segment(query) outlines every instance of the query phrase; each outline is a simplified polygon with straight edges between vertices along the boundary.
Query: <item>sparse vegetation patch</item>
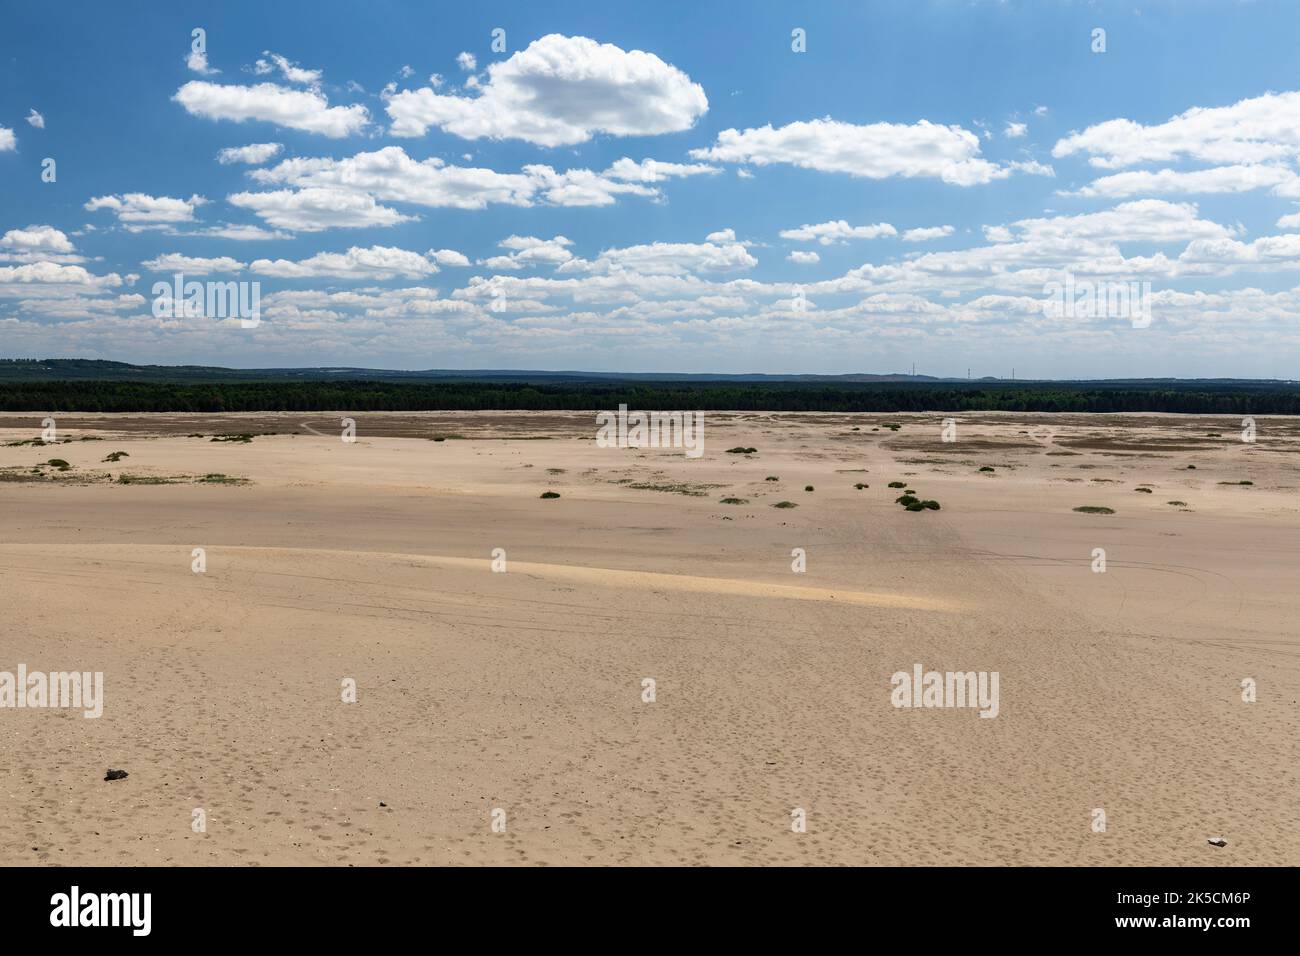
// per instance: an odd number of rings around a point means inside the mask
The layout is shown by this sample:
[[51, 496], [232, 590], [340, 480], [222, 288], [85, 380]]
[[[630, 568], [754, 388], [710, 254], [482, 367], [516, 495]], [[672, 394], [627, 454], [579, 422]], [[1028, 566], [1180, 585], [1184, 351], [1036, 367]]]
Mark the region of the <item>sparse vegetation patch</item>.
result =
[[688, 496], [701, 497], [707, 496], [710, 489], [720, 486], [707, 484], [638, 482], [627, 484], [628, 487], [634, 490], [646, 490], [680, 494]]
[[182, 483], [185, 479], [180, 477], [172, 476], [136, 476], [125, 474], [121, 474], [117, 480], [117, 484], [128, 485], [161, 485]]

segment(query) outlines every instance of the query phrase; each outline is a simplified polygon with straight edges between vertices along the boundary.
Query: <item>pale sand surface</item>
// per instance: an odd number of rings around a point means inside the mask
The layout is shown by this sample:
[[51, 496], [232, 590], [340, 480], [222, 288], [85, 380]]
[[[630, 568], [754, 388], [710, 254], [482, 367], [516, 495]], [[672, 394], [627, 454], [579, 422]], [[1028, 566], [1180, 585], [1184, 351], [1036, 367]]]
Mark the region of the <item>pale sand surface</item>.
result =
[[[99, 720], [60, 710], [0, 710], [0, 862], [11, 864], [1295, 864], [1300, 861], [1300, 634], [1300, 420], [1260, 417], [1256, 444], [1239, 441], [1240, 417], [959, 415], [956, 443], [939, 442], [941, 415], [710, 414], [704, 455], [596, 448], [592, 414], [357, 414], [358, 442], [340, 442], [337, 414], [58, 416], [64, 437], [104, 436], [50, 447], [0, 447], [0, 469], [65, 458], [74, 469], [41, 483], [0, 482], [0, 669], [104, 671], [107, 703]], [[1000, 715], [891, 707], [890, 675], [913, 667], [1000, 672]], [[239, 476], [250, 485], [120, 485], [94, 478], [100, 475]], [[0, 415], [0, 443], [37, 436], [40, 415]], [[943, 503], [940, 512], [903, 512], [891, 479]], [[280, 431], [243, 446], [184, 436], [217, 431]], [[703, 497], [641, 487], [683, 485], [702, 486]], [[807, 573], [791, 572], [791, 549], [807, 549]], [[191, 572], [192, 548], [207, 549], [207, 573]], [[1241, 701], [1242, 678], [1258, 681], [1258, 703]], [[357, 681], [358, 703], [341, 702], [341, 679]], [[807, 810], [807, 833], [790, 831], [795, 807]], [[1106, 810], [1107, 832], [1090, 832], [1093, 808]], [[494, 547], [507, 551], [507, 573], [490, 570]], [[193, 809], [207, 811], [207, 833], [191, 832]], [[1096, 547], [1107, 550], [1107, 573], [1090, 571]], [[1077, 505], [1111, 506], [1112, 516], [1073, 513]], [[506, 810], [507, 832], [491, 832], [490, 813]], [[657, 681], [655, 703], [641, 702], [644, 677]], [[107, 767], [128, 769], [127, 780], [103, 782]], [[735, 444], [758, 447], [756, 457], [725, 454]]]

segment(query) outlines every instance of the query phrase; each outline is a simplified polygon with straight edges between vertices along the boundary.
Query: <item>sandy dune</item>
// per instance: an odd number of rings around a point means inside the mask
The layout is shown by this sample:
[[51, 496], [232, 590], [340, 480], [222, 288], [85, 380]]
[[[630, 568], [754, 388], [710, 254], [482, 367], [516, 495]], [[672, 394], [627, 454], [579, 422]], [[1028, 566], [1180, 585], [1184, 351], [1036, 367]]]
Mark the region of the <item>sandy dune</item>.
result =
[[[1260, 417], [1256, 443], [1239, 441], [1240, 420], [1225, 417], [964, 415], [953, 443], [940, 441], [940, 416], [734, 414], [710, 416], [703, 459], [671, 451], [596, 448], [591, 414], [356, 414], [358, 442], [339, 441], [339, 413], [238, 416], [60, 416], [61, 444], [0, 446], [0, 669], [103, 671], [106, 701], [99, 720], [58, 709], [0, 709], [0, 863], [584, 864], [1294, 864], [1300, 861], [1297, 741], [1300, 489], [1300, 421]], [[918, 662], [927, 669], [1000, 672], [1000, 713], [988, 721], [972, 710], [894, 708], [889, 678]], [[41, 416], [0, 415], [0, 444], [35, 437]], [[941, 502], [942, 511], [904, 512], [891, 480]], [[213, 432], [258, 432], [250, 444], [209, 441]], [[791, 832], [793, 809], [807, 811], [807, 833]], [[1255, 679], [1259, 701], [1243, 703], [1241, 681]], [[191, 571], [193, 548], [206, 549], [206, 572]], [[1093, 573], [1094, 548], [1106, 550], [1107, 572]], [[807, 572], [792, 572], [793, 549], [805, 550]], [[343, 679], [356, 681], [357, 702], [342, 701]], [[1106, 810], [1106, 832], [1092, 832], [1094, 809]], [[506, 832], [492, 832], [493, 809], [505, 810]], [[492, 571], [493, 549], [505, 550], [506, 572]], [[128, 769], [127, 780], [104, 782], [107, 767]], [[206, 833], [192, 830], [193, 810], [206, 811]], [[1075, 513], [1083, 505], [1111, 507], [1113, 515]], [[655, 680], [655, 701], [643, 702], [643, 678]]]

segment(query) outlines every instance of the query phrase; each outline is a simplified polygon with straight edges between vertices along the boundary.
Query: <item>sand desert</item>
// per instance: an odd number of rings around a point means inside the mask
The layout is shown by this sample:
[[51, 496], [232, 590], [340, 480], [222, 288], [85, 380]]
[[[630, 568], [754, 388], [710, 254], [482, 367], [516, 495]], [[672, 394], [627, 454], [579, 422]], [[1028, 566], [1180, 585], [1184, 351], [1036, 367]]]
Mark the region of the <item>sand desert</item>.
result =
[[[13, 709], [0, 724], [0, 864], [442, 865], [446, 864], [1285, 865], [1300, 859], [1297, 740], [1300, 490], [1300, 420], [1260, 417], [1252, 443], [1232, 416], [964, 414], [944, 442], [940, 415], [711, 413], [705, 455], [692, 461], [675, 449], [597, 448], [592, 413], [340, 413], [61, 415], [57, 445], [35, 445], [42, 416], [0, 414], [0, 670], [103, 672], [103, 716], [50, 708]], [[891, 674], [923, 668], [1000, 673], [999, 713], [892, 706]], [[894, 501], [908, 488], [942, 508], [909, 513]], [[356, 418], [356, 442], [341, 441], [342, 418]]]

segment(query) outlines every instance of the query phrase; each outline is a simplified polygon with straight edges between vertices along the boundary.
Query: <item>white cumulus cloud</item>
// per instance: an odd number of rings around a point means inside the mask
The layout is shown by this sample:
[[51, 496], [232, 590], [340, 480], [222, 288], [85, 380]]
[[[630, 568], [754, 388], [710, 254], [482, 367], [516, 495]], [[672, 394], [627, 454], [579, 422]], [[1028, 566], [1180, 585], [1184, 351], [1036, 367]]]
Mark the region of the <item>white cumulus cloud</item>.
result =
[[220, 73], [218, 69], [211, 67], [208, 62], [206, 51], [191, 50], [186, 59], [187, 68], [193, 72], [203, 75], [214, 75]]
[[226, 200], [234, 205], [251, 210], [273, 227], [292, 231], [313, 232], [334, 228], [388, 227], [414, 218], [378, 204], [372, 196], [343, 189], [325, 188], [307, 188], [298, 190], [277, 190], [266, 192], [242, 192], [229, 195]]
[[921, 242], [953, 235], [954, 227], [950, 225], [943, 226], [914, 228], [905, 231], [902, 236], [904, 241], [913, 242]]
[[433, 259], [439, 266], [466, 267], [470, 265], [470, 260], [461, 252], [449, 249], [431, 250], [425, 254]]
[[799, 241], [817, 241], [824, 246], [853, 239], [870, 239], [897, 236], [897, 229], [887, 222], [861, 226], [851, 226], [844, 219], [816, 224], [806, 224], [796, 228], [781, 230], [779, 234], [781, 238]]
[[253, 165], [260, 165], [272, 159], [284, 149], [281, 143], [258, 143], [239, 147], [231, 147], [223, 148], [217, 155], [218, 162], [224, 165], [239, 163]]
[[1062, 138], [1053, 148], [1053, 157], [1085, 154], [1092, 165], [1102, 168], [1120, 168], [1144, 162], [1165, 162], [1186, 158], [1218, 164], [1240, 164], [1274, 162], [1300, 157], [1300, 91], [1266, 94], [1222, 107], [1194, 107], [1160, 124], [1146, 125], [1124, 118], [1108, 120]]
[[1171, 203], [1163, 200], [1147, 199], [1119, 204], [1111, 209], [1092, 213], [1020, 220], [1012, 224], [1006, 232], [987, 230], [989, 237], [995, 241], [1006, 241], [1009, 237], [1015, 241], [1041, 242], [1047, 240], [1100, 240], [1116, 242], [1168, 242], [1201, 239], [1225, 239], [1235, 236], [1237, 229], [1199, 218], [1197, 207], [1190, 203]]
[[622, 194], [657, 199], [662, 195], [653, 183], [684, 175], [697, 175], [709, 168], [653, 161], [619, 160], [603, 173], [587, 169], [558, 170], [543, 164], [526, 165], [519, 173], [501, 173], [486, 168], [451, 165], [437, 156], [417, 162], [400, 147], [392, 146], [338, 160], [330, 158], [292, 158], [269, 168], [251, 171], [250, 178], [259, 184], [288, 186], [299, 189], [320, 188], [353, 193], [377, 202], [403, 202], [435, 208], [481, 209], [493, 204], [524, 206], [547, 204], [566, 206], [600, 206], [613, 204]]
[[1271, 164], [1239, 164], [1186, 171], [1163, 169], [1155, 171], [1131, 171], [1101, 177], [1078, 190], [1077, 195], [1119, 198], [1136, 195], [1241, 193], [1261, 188], [1280, 188], [1294, 185], [1298, 178], [1295, 172], [1283, 166]]
[[74, 245], [63, 232], [51, 226], [45, 225], [34, 225], [24, 228], [8, 230], [0, 239], [0, 248], [26, 252], [70, 253], [74, 251]]
[[394, 136], [422, 136], [433, 126], [464, 138], [521, 139], [544, 147], [586, 142], [598, 133], [629, 137], [687, 130], [709, 107], [703, 88], [681, 71], [648, 51], [627, 50], [587, 38], [548, 34], [507, 59], [487, 66], [487, 79], [470, 96], [443, 95], [428, 87], [391, 94], [387, 106]]
[[418, 253], [394, 247], [373, 246], [368, 248], [351, 247], [344, 253], [322, 252], [301, 261], [260, 259], [250, 263], [249, 270], [256, 274], [280, 278], [320, 278], [385, 280], [396, 277], [419, 278], [436, 273], [439, 269], [431, 259]]
[[713, 147], [692, 150], [690, 155], [695, 159], [762, 165], [782, 163], [809, 169], [875, 179], [894, 177], [934, 177], [948, 183], [965, 186], [984, 183], [1010, 175], [1011, 170], [981, 158], [979, 139], [974, 133], [960, 127], [940, 125], [923, 120], [913, 124], [878, 123], [859, 126], [827, 118], [793, 122], [781, 127], [766, 126], [742, 130], [730, 129], [722, 131]]
[[187, 273], [197, 275], [237, 272], [245, 268], [245, 264], [230, 257], [205, 258], [188, 256], [180, 253], [167, 253], [141, 263], [144, 268], [154, 273]]
[[300, 188], [319, 187], [368, 195], [381, 201], [402, 201], [424, 206], [481, 209], [491, 203], [527, 205], [538, 186], [533, 179], [523, 174], [501, 174], [488, 169], [452, 166], [436, 157], [421, 161], [414, 160], [400, 147], [393, 146], [339, 160], [326, 158], [288, 159], [271, 168], [253, 171], [249, 176], [258, 183], [286, 185]]
[[671, 178], [718, 174], [721, 170], [717, 167], [704, 164], [683, 164], [644, 159], [638, 163], [625, 157], [615, 161], [603, 174], [610, 178], [629, 182], [652, 183], [659, 183]]
[[479, 263], [489, 268], [513, 270], [536, 266], [557, 266], [570, 260], [574, 257], [567, 247], [572, 246], [572, 241], [563, 236], [556, 236], [548, 240], [535, 237], [513, 235], [499, 242], [498, 246], [511, 251], [508, 255], [491, 257]]
[[271, 83], [261, 83], [250, 86], [217, 84], [205, 81], [190, 81], [182, 86], [172, 98], [192, 114], [209, 119], [239, 122], [253, 120], [269, 122], [279, 126], [322, 135], [331, 138], [341, 138], [360, 131], [368, 122], [368, 111], [362, 105], [330, 106], [325, 96], [315, 89], [301, 90], [288, 88]]
[[88, 212], [106, 209], [114, 213], [120, 223], [129, 231], [162, 228], [193, 221], [195, 209], [209, 201], [203, 197], [194, 194], [187, 199], [168, 197], [156, 197], [141, 193], [128, 193], [124, 194], [94, 197], [83, 205]]
[[624, 272], [645, 275], [680, 276], [695, 273], [745, 271], [757, 265], [757, 260], [740, 243], [682, 243], [655, 242], [605, 250], [595, 260], [572, 259], [560, 267], [559, 272], [581, 272], [597, 274], [615, 274]]
[[287, 81], [312, 86], [319, 85], [323, 77], [322, 71], [318, 70], [303, 69], [283, 56], [269, 51], [263, 51], [263, 58], [256, 61], [253, 68], [253, 72], [258, 75], [266, 75], [278, 69]]

